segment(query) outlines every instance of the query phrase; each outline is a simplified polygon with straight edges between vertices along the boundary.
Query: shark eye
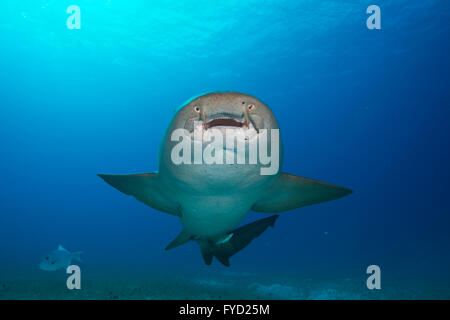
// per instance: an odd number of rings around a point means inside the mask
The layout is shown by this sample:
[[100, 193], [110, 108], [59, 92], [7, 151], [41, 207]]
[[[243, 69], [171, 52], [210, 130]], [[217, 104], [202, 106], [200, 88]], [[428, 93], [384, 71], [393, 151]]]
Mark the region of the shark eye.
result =
[[200, 108], [198, 106], [194, 106], [194, 108], [195, 112], [200, 113]]
[[248, 107], [249, 110], [254, 110], [255, 109], [255, 105], [253, 104], [249, 104]]
[[49, 260], [49, 259], [48, 255], [46, 258], [45, 256], [45, 260]]

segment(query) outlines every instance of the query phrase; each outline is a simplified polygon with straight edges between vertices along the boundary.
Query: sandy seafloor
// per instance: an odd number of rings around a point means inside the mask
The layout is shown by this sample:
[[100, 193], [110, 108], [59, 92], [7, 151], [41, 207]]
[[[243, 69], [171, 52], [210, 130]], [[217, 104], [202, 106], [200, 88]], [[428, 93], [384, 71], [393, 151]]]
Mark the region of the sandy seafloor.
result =
[[364, 277], [356, 278], [335, 277], [331, 276], [327, 279], [318, 279], [311, 275], [303, 276], [284, 275], [267, 273], [263, 274], [253, 274], [249, 272], [234, 272], [230, 270], [207, 272], [186, 272], [181, 275], [168, 271], [129, 272], [125, 277], [120, 272], [82, 275], [82, 290], [67, 290], [66, 285], [66, 274], [61, 269], [60, 272], [36, 272], [3, 278], [0, 274], [0, 299], [53, 299], [61, 300], [78, 299], [89, 300], [94, 299], [111, 300], [134, 299], [144, 300], [163, 299], [185, 299], [189, 300], [230, 299], [242, 300], [259, 299], [299, 299], [303, 300], [372, 299], [450, 299], [450, 284], [445, 281], [424, 282], [419, 279], [384, 279], [381, 290], [367, 290]]

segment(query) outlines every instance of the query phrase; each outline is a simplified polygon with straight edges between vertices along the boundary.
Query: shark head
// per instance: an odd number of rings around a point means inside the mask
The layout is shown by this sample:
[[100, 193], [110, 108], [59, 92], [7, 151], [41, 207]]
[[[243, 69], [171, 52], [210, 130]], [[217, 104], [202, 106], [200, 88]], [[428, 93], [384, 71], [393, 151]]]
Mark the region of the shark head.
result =
[[[265, 103], [254, 97], [246, 94], [235, 92], [213, 92], [196, 97], [188, 101], [178, 109], [165, 135], [160, 152], [160, 171], [170, 174], [182, 183], [186, 183], [192, 186], [197, 180], [201, 189], [213, 186], [226, 188], [233, 187], [245, 187], [268, 179], [267, 175], [261, 174], [261, 168], [271, 166], [265, 160], [261, 161], [260, 152], [263, 151], [278, 163], [270, 175], [277, 175], [280, 167], [282, 158], [282, 147], [279, 135], [272, 137], [273, 132], [279, 130], [278, 123], [272, 111]], [[259, 141], [265, 141], [265, 149], [260, 150]], [[257, 147], [257, 151], [251, 153], [250, 144]], [[277, 153], [277, 160], [273, 157]]]

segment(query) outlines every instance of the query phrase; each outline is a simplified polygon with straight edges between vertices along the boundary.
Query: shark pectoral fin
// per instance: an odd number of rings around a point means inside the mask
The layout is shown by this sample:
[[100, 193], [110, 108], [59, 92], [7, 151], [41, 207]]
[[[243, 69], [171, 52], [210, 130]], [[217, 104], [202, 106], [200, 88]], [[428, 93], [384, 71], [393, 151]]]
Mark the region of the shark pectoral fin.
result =
[[192, 239], [193, 238], [191, 234], [188, 233], [183, 229], [179, 235], [165, 248], [165, 250], [169, 250], [186, 243]]
[[180, 216], [179, 206], [165, 195], [160, 189], [160, 184], [158, 180], [158, 175], [155, 173], [147, 173], [143, 174], [119, 175], [109, 175], [99, 174], [98, 176], [110, 185], [120, 191], [128, 195], [134, 196], [138, 200], [157, 210], [175, 215]]
[[267, 191], [262, 198], [253, 205], [252, 210], [259, 212], [280, 212], [289, 210], [326, 201], [334, 200], [349, 194], [353, 192], [349, 189], [333, 185], [318, 181], [289, 174], [282, 173]]
[[273, 215], [273, 216], [256, 221], [234, 230], [225, 237], [226, 241], [219, 244], [213, 243], [210, 242], [208, 245], [201, 245], [202, 255], [207, 265], [211, 264], [212, 256], [215, 256], [220, 262], [226, 266], [230, 266], [229, 259], [230, 257], [238, 252], [248, 245], [251, 241], [259, 236], [270, 226], [274, 226], [274, 224], [279, 215]]

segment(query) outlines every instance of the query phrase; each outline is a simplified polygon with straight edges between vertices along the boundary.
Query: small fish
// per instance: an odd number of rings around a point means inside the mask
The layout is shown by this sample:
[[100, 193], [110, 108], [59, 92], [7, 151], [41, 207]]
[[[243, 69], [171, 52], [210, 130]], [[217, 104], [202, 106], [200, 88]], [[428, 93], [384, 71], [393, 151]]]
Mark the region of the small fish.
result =
[[47, 271], [54, 271], [62, 268], [66, 269], [71, 263], [72, 259], [75, 259], [81, 262], [81, 257], [82, 252], [77, 252], [71, 253], [60, 245], [59, 244], [58, 249], [53, 251], [49, 254], [44, 257], [43, 261], [39, 265], [39, 269]]

